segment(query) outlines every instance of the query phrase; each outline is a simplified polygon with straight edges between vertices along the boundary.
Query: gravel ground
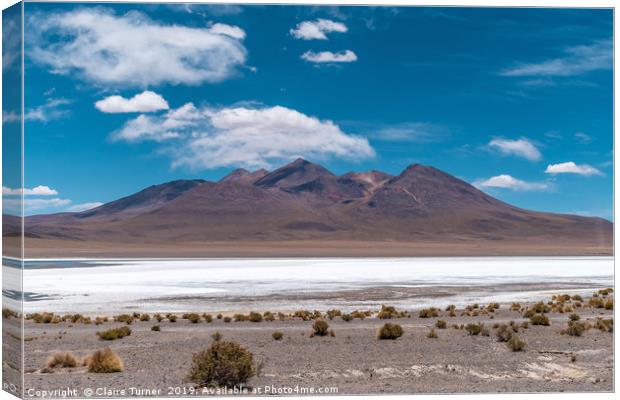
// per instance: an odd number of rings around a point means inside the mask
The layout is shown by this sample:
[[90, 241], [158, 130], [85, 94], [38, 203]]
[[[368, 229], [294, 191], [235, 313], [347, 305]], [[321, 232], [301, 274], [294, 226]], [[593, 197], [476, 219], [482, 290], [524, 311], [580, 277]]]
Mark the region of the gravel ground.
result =
[[[263, 365], [260, 375], [250, 380], [247, 385], [262, 394], [270, 390], [282, 394], [389, 394], [503, 392], [550, 392], [613, 391], [613, 334], [590, 328], [582, 337], [563, 335], [559, 332], [566, 327], [569, 313], [550, 313], [551, 326], [532, 326], [517, 333], [528, 343], [524, 352], [513, 352], [495, 338], [493, 323], [526, 322], [519, 312], [509, 310], [506, 304], [494, 313], [477, 317], [461, 316], [462, 310], [457, 310], [457, 317], [449, 317], [443, 310], [439, 318], [419, 318], [415, 310], [412, 317], [387, 321], [401, 324], [405, 334], [397, 340], [376, 340], [376, 330], [386, 321], [375, 318], [346, 322], [337, 317], [329, 323], [336, 337], [310, 337], [312, 321], [295, 320], [253, 323], [217, 321], [194, 324], [180, 318], [176, 323], [161, 321], [161, 332], [150, 331], [155, 321], [132, 323], [132, 335], [119, 340], [104, 342], [98, 339], [95, 332], [124, 325], [108, 321], [100, 326], [68, 323], [42, 324], [26, 321], [25, 389], [27, 397], [43, 397], [41, 390], [74, 389], [79, 397], [84, 397], [85, 389], [94, 389], [93, 396], [120, 397], [134, 395], [176, 396], [195, 393], [194, 385], [185, 379], [191, 364], [192, 354], [210, 345], [212, 333], [219, 331], [225, 340], [234, 340], [250, 350]], [[56, 351], [71, 351], [79, 358], [109, 345], [124, 360], [125, 368], [122, 373], [96, 374], [87, 372], [85, 367], [55, 369], [50, 373], [44, 369], [47, 358]], [[469, 336], [466, 331], [451, 326], [483, 321], [491, 336]], [[595, 321], [596, 317], [613, 318], [613, 311], [586, 308], [578, 311], [583, 321]], [[427, 338], [427, 334], [438, 319], [447, 320], [448, 329], [436, 329], [438, 339]], [[285, 333], [282, 341], [275, 341], [271, 335], [276, 329]]]

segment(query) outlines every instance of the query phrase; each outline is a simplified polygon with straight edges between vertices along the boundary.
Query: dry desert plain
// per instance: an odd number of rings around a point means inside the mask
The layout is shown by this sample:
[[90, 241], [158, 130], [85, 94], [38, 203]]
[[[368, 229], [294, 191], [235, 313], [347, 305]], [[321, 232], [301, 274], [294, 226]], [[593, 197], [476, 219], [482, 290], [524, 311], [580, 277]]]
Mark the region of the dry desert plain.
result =
[[[583, 301], [550, 299], [547, 303], [550, 326], [536, 325], [528, 318], [540, 304], [500, 304], [498, 310], [490, 305], [473, 305], [453, 311], [437, 310], [437, 316], [425, 317], [422, 310], [397, 311], [390, 319], [381, 319], [376, 312], [364, 319], [322, 315], [334, 335], [312, 336], [314, 321], [283, 313], [282, 319], [274, 312], [275, 321], [236, 321], [232, 314], [225, 314], [220, 320], [215, 313], [209, 323], [202, 315], [195, 324], [179, 315], [175, 323], [164, 317], [159, 323], [151, 313], [147, 322], [137, 318], [128, 325], [109, 315], [108, 322], [92, 323], [95, 319], [49, 323], [25, 320], [25, 395], [39, 397], [43, 390], [70, 388], [82, 393], [86, 389], [100, 389], [99, 395], [129, 396], [133, 394], [150, 395], [209, 394], [187, 379], [193, 354], [210, 346], [215, 332], [221, 333], [223, 341], [234, 341], [252, 352], [254, 361], [261, 364], [260, 373], [248, 380], [245, 387], [265, 393], [296, 394], [450, 393], [497, 392], [592, 392], [613, 391], [613, 296], [609, 295], [584, 296]], [[91, 373], [80, 361], [94, 351], [108, 346], [123, 359], [124, 370], [116, 373]], [[71, 352], [79, 363], [75, 368], [46, 367], [49, 357], [58, 352]], [[386, 323], [399, 324], [403, 329], [403, 335], [395, 340], [377, 340], [377, 330]], [[514, 351], [497, 337], [503, 326], [526, 343], [522, 351]], [[112, 341], [101, 340], [96, 333], [127, 325], [131, 330], [131, 335]], [[572, 314], [579, 315], [580, 336], [566, 332]], [[18, 336], [4, 329], [4, 346], [19, 345]], [[15, 365], [4, 364], [5, 377], [16, 376]], [[10, 328], [20, 320], [10, 317], [4, 321]], [[485, 324], [481, 332], [471, 335], [476, 324]], [[280, 341], [271, 336], [277, 331], [284, 333]], [[428, 337], [433, 328], [437, 337]], [[157, 324], [161, 331], [151, 330]]]

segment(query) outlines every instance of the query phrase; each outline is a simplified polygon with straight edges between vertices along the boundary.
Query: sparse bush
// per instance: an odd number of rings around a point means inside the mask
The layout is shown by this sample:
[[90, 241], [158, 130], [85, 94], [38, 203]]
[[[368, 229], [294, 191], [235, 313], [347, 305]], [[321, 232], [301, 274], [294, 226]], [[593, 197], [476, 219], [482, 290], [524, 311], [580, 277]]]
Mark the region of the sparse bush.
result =
[[265, 312], [263, 316], [264, 316], [265, 321], [270, 322], [275, 321], [275, 315], [271, 312]]
[[48, 358], [46, 365], [49, 368], [54, 368], [58, 366], [62, 368], [72, 368], [77, 366], [77, 361], [74, 355], [70, 352], [57, 352]]
[[431, 318], [438, 317], [439, 315], [439, 310], [433, 307], [429, 308], [420, 310], [418, 314], [420, 318]]
[[507, 347], [513, 351], [514, 352], [521, 351], [526, 347], [526, 343], [523, 339], [516, 335], [513, 335], [506, 343]]
[[215, 341], [220, 341], [222, 339], [223, 335], [218, 331], [215, 332], [215, 333], [211, 335], [212, 339]]
[[213, 318], [211, 314], [209, 314], [205, 313], [204, 315], [203, 313], [203, 317], [207, 323], [211, 323], [213, 320]]
[[529, 323], [528, 321], [524, 321], [521, 325], [522, 328], [525, 329], [529, 329]]
[[381, 309], [377, 315], [378, 319], [389, 319], [398, 317], [398, 313], [395, 307], [382, 305]]
[[88, 371], [92, 373], [109, 373], [122, 372], [124, 367], [121, 358], [109, 348], [102, 349], [104, 350], [99, 350], [92, 354], [88, 360]]
[[13, 311], [8, 308], [3, 308], [2, 311], [2, 315], [3, 319], [5, 319], [18, 318], [19, 314]]
[[501, 342], [507, 342], [511, 339], [513, 335], [513, 331], [505, 324], [501, 324], [498, 328], [496, 332], [496, 336], [498, 341]]
[[227, 317], [223, 317], [225, 318], [223, 319], [225, 323], [230, 323], [232, 320], [232, 318], [228, 316], [225, 316]]
[[444, 320], [437, 320], [435, 326], [436, 328], [441, 329], [446, 329], [447, 325], [447, 322]]
[[151, 318], [149, 314], [147, 313], [142, 313], [140, 317], [140, 321], [147, 322], [145, 321], [150, 321]]
[[328, 333], [329, 325], [326, 321], [322, 320], [316, 320], [313, 325], [313, 331], [314, 335], [321, 336], [326, 336]]
[[604, 308], [607, 310], [613, 310], [614, 306], [614, 302], [613, 299], [608, 299], [605, 303]]
[[343, 314], [341, 317], [343, 321], [348, 322], [352, 321], [353, 319], [353, 317], [349, 314]]
[[331, 309], [333, 310], [328, 310], [326, 314], [329, 319], [332, 320], [333, 320], [333, 318], [338, 316], [342, 316], [342, 314], [341, 310], [335, 309]]
[[438, 338], [438, 336], [435, 330], [435, 329], [432, 328], [427, 335], [428, 338]]
[[583, 335], [583, 334], [587, 329], [586, 325], [584, 323], [577, 321], [569, 321], [567, 329], [566, 329], [561, 332], [567, 334], [570, 336], [575, 336], [579, 337]]
[[131, 335], [131, 330], [128, 326], [124, 326], [119, 328], [114, 328], [101, 332], [97, 332], [97, 334], [101, 340], [116, 340]]
[[549, 318], [546, 315], [542, 314], [536, 314], [530, 317], [530, 321], [532, 325], [536, 325], [549, 326], [550, 324]]
[[272, 333], [272, 338], [277, 341], [281, 340], [283, 337], [283, 333], [279, 331], [276, 331]]
[[541, 313], [539, 314], [547, 313], [550, 311], [550, 307], [541, 301], [532, 306], [531, 309], [532, 310], [536, 313]]
[[114, 320], [117, 322], [123, 322], [127, 324], [128, 325], [132, 324], [134, 318], [132, 315], [126, 314], [122, 314], [114, 317]]
[[478, 335], [482, 333], [484, 328], [484, 324], [482, 323], [470, 323], [465, 326], [465, 330], [469, 333], [468, 334], [473, 336]]
[[161, 314], [157, 313], [153, 316], [157, 321], [158, 322], [162, 322], [164, 318]]
[[188, 377], [190, 381], [206, 387], [218, 387], [225, 386], [231, 388], [245, 383], [252, 377], [257, 374], [259, 367], [254, 361], [252, 353], [235, 342], [223, 341], [213, 341], [210, 347], [193, 356], [192, 365]]
[[578, 321], [580, 320], [580, 316], [577, 314], [572, 314], [569, 316], [569, 320], [572, 321]]
[[261, 314], [257, 312], [250, 312], [248, 319], [251, 322], [262, 322], [263, 318]]
[[174, 314], [168, 314], [167, 317], [170, 323], [175, 323], [177, 320], [177, 316]]
[[589, 303], [590, 307], [597, 308], [605, 308], [605, 301], [601, 298], [598, 297], [594, 297], [590, 299], [588, 305]]
[[199, 314], [195, 313], [188, 313], [183, 315], [183, 319], [186, 319], [192, 323], [194, 323], [195, 324], [200, 322], [201, 318]]
[[400, 325], [396, 324], [386, 323], [379, 329], [377, 335], [378, 339], [385, 340], [395, 340], [403, 335], [403, 329]]
[[598, 329], [604, 332], [613, 332], [613, 319], [607, 319], [597, 318], [595, 326]]
[[151, 331], [153, 331], [160, 332], [161, 330], [160, 325], [155, 325], [151, 327]]
[[218, 315], [217, 313], [217, 319], [222, 319], [223, 318], [223, 314], [219, 313]]
[[575, 295], [570, 298], [574, 301], [583, 302], [583, 300], [582, 296], [578, 295]]
[[510, 305], [510, 310], [513, 311], [520, 311], [521, 309], [521, 304], [519, 303], [512, 303], [511, 307]]

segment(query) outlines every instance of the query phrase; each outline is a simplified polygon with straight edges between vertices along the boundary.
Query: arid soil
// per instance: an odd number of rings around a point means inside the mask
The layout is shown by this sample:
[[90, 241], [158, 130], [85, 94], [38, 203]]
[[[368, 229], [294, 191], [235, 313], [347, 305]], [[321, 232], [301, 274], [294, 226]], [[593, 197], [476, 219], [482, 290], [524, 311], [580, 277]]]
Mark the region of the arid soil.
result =
[[[25, 258], [64, 258], [68, 257], [87, 258], [109, 257], [116, 258], [124, 258], [145, 257], [149, 258], [168, 257], [210, 257], [218, 258], [253, 257], [281, 258], [292, 257], [407, 257], [422, 256], [427, 257], [444, 256], [613, 256], [613, 247], [611, 243], [585, 243], [580, 240], [549, 240], [545, 241], [524, 239], [507, 241], [477, 239], [456, 241], [439, 241], [435, 242], [427, 240], [405, 241], [359, 241], [345, 240], [229, 241], [216, 242], [202, 241], [172, 241], [164, 243], [125, 243], [101, 241], [89, 242], [70, 240], [41, 239], [25, 238]], [[13, 246], [9, 248], [19, 249], [18, 238], [5, 238], [4, 242]]]
[[[131, 335], [115, 341], [100, 341], [95, 332], [125, 325], [111, 320], [100, 325], [64, 322], [49, 324], [26, 321], [25, 389], [27, 397], [40, 397], [38, 390], [76, 389], [80, 397], [89, 389], [95, 390], [93, 396], [101, 395], [104, 390], [115, 390], [114, 398], [133, 394], [171, 396], [195, 393], [195, 385], [186, 380], [193, 354], [209, 346], [214, 332], [219, 331], [225, 340], [233, 340], [250, 350], [262, 365], [261, 373], [246, 384], [261, 393], [268, 393], [267, 388], [291, 395], [329, 393], [348, 394], [397, 393], [550, 392], [613, 391], [613, 334], [591, 327], [580, 338], [560, 333], [566, 328], [571, 313], [549, 312], [551, 326], [520, 327], [517, 334], [527, 342], [525, 351], [514, 352], [496, 338], [495, 324], [529, 321], [520, 312], [509, 310], [510, 304], [502, 304], [498, 310], [477, 316], [464, 315], [464, 310], [457, 310], [453, 318], [443, 309], [437, 318], [420, 318], [417, 309], [404, 318], [384, 320], [373, 317], [345, 322], [339, 317], [327, 321], [336, 336], [311, 337], [312, 322], [295, 318], [283, 321], [261, 322], [225, 322], [214, 317], [211, 324], [202, 319], [197, 325], [179, 317], [178, 322], [135, 321], [130, 325]], [[79, 359], [108, 345], [124, 360], [124, 372], [105, 374], [88, 373], [85, 367], [45, 369], [46, 361], [55, 351], [71, 351]], [[376, 331], [386, 322], [398, 323], [404, 328], [404, 335], [396, 340], [377, 340]], [[576, 310], [582, 321], [595, 325], [596, 317], [613, 318], [613, 310], [585, 307]], [[490, 334], [473, 336], [459, 325], [483, 321]], [[430, 338], [426, 335], [439, 319], [447, 322], [447, 329], [435, 329], [439, 338]], [[277, 341], [271, 337], [274, 331], [284, 332], [283, 340]], [[151, 326], [161, 325], [161, 332], [151, 331]]]

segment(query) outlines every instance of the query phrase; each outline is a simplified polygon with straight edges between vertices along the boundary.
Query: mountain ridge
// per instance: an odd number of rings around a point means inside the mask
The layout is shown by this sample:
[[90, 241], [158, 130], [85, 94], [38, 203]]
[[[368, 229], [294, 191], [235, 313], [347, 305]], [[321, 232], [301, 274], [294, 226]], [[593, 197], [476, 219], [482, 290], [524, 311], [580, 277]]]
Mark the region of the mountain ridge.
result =
[[561, 253], [577, 243], [583, 243], [604, 253], [611, 248], [613, 223], [600, 218], [549, 213], [527, 210], [505, 203], [481, 191], [470, 184], [432, 166], [412, 164], [395, 176], [378, 171], [350, 172], [338, 176], [321, 166], [300, 158], [272, 171], [236, 169], [216, 182], [199, 179], [174, 181], [152, 186], [136, 193], [83, 212], [32, 216], [25, 219], [26, 237], [64, 243], [68, 241], [122, 243], [121, 247], [149, 243], [155, 244], [232, 242], [260, 244], [264, 242], [323, 241], [351, 241], [378, 246], [382, 243], [395, 242], [416, 245], [423, 243], [470, 243], [475, 247], [487, 242], [509, 247], [514, 243], [549, 243]]

